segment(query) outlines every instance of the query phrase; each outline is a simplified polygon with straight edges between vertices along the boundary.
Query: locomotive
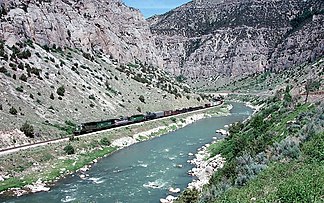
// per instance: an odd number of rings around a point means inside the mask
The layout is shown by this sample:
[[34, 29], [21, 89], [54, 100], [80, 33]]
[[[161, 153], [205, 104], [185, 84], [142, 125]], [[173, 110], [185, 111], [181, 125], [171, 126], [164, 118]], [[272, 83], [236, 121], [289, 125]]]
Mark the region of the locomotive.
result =
[[208, 108], [219, 105], [223, 103], [223, 101], [215, 101], [217, 102], [208, 103], [203, 106], [199, 106], [172, 110], [153, 112], [148, 112], [145, 114], [140, 114], [134, 115], [127, 117], [123, 117], [110, 119], [96, 122], [81, 123], [81, 124], [77, 126], [74, 132], [74, 135], [79, 135], [108, 129], [127, 125], [156, 119], [180, 114], [194, 111], [202, 109]]

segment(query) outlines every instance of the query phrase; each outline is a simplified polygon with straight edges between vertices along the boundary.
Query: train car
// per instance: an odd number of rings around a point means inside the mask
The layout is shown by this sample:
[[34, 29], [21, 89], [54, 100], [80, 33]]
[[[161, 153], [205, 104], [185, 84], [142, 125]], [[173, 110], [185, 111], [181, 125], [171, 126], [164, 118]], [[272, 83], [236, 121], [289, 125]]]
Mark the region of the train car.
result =
[[168, 111], [164, 111], [164, 116], [171, 116], [172, 115], [172, 111], [170, 110]]
[[115, 124], [115, 126], [121, 126], [125, 125], [129, 123], [129, 121], [127, 117], [122, 117], [118, 119], [116, 119]]
[[147, 112], [145, 116], [145, 120], [152, 120], [157, 118], [157, 115], [156, 114], [151, 112]]
[[128, 121], [131, 123], [135, 123], [140, 122], [145, 120], [145, 115], [141, 114], [137, 115], [134, 115], [128, 118]]
[[114, 126], [115, 124], [115, 119], [110, 119], [108, 120], [95, 122], [83, 123], [81, 125], [77, 126], [74, 132], [75, 135], [79, 135], [81, 134], [88, 133], [96, 131], [108, 129]]
[[160, 118], [164, 116], [164, 111], [159, 111], [157, 112], [153, 112], [156, 114], [156, 118]]
[[179, 109], [177, 109], [171, 112], [173, 113], [170, 114], [174, 115], [177, 115], [181, 113]]
[[205, 108], [207, 108], [211, 107], [211, 103], [207, 103], [209, 104], [205, 104]]

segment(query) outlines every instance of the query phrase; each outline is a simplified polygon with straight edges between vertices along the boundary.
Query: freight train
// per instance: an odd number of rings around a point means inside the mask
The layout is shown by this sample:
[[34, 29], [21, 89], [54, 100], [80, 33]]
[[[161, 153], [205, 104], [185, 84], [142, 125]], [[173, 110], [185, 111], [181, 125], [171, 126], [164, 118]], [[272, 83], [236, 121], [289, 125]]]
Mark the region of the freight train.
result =
[[79, 135], [108, 129], [127, 125], [156, 119], [164, 117], [172, 116], [180, 114], [194, 111], [207, 108], [213, 107], [219, 105], [223, 103], [223, 101], [216, 101], [214, 102], [205, 104], [204, 106], [191, 107], [187, 108], [172, 110], [153, 112], [149, 112], [145, 114], [140, 114], [134, 115], [127, 117], [123, 117], [94, 122], [83, 123], [77, 126], [74, 132], [74, 135]]

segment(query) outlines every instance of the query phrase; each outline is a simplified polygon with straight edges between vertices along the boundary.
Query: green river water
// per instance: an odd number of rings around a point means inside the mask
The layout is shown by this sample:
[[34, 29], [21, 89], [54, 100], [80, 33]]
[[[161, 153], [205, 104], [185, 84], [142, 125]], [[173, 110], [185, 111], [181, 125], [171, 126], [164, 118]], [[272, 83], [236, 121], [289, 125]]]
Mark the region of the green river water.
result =
[[[231, 116], [209, 118], [198, 121], [186, 127], [157, 138], [144, 142], [138, 143], [115, 153], [101, 160], [92, 167], [88, 172], [89, 176], [85, 179], [81, 179], [76, 175], [72, 175], [62, 180], [48, 192], [38, 193], [16, 198], [12, 198], [2, 201], [6, 202], [31, 203], [81, 202], [116, 203], [114, 202], [131, 203], [158, 203], [160, 198], [164, 198], [169, 194], [168, 190], [170, 187], [179, 188], [183, 191], [187, 186], [188, 183], [192, 181], [194, 177], [187, 175], [188, 170], [195, 167], [187, 163], [187, 160], [194, 159], [187, 153], [196, 153], [198, 148], [213, 141], [213, 137], [220, 137], [214, 130], [222, 128], [227, 124], [244, 120], [252, 113], [252, 109], [241, 103], [232, 103], [233, 107]], [[182, 169], [176, 166], [183, 165]]]

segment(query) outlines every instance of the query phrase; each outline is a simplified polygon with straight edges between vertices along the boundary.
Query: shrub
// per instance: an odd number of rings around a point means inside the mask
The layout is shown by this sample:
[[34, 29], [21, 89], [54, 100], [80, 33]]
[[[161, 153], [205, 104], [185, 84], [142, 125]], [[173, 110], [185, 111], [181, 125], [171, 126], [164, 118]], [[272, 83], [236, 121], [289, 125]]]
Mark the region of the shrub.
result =
[[109, 146], [111, 143], [108, 139], [107, 137], [103, 137], [100, 141], [101, 146], [102, 145]]
[[23, 87], [21, 86], [17, 87], [16, 86], [16, 90], [19, 92], [23, 92]]
[[9, 111], [9, 113], [13, 115], [17, 115], [18, 112], [17, 111], [14, 107], [11, 107]]
[[21, 80], [25, 82], [27, 82], [27, 76], [24, 74], [23, 74], [18, 78]]
[[172, 117], [169, 119], [173, 122], [176, 122], [178, 120], [174, 117]]
[[194, 190], [187, 190], [189, 189], [186, 190], [180, 195], [176, 201], [178, 203], [190, 203], [197, 202], [197, 201], [199, 197], [199, 192], [197, 190], [193, 189]]
[[145, 99], [143, 95], [142, 94], [139, 98], [140, 101], [144, 103], [145, 103]]
[[92, 94], [93, 95], [89, 95], [89, 99], [94, 100], [95, 100], [95, 96]]
[[32, 125], [28, 124], [27, 120], [20, 129], [27, 137], [34, 138], [34, 129]]
[[64, 153], [68, 153], [66, 154], [70, 155], [75, 153], [75, 151], [72, 145], [68, 144], [70, 145], [65, 146], [63, 150], [66, 152]]
[[3, 110], [2, 104], [0, 104], [0, 110]]
[[50, 98], [50, 99], [54, 100], [54, 96], [53, 93], [51, 93]]
[[64, 86], [63, 85], [61, 86], [57, 89], [57, 94], [61, 96], [64, 96], [65, 90]]

